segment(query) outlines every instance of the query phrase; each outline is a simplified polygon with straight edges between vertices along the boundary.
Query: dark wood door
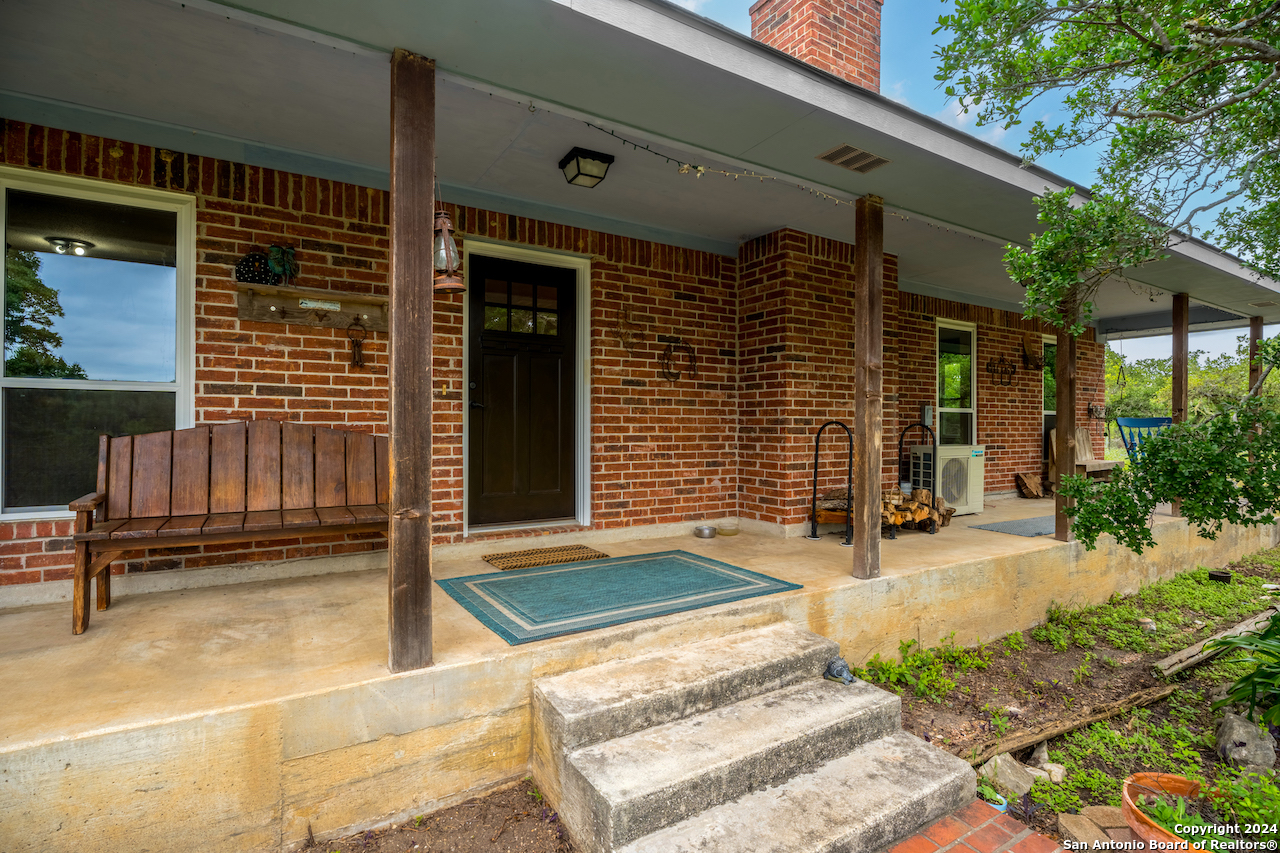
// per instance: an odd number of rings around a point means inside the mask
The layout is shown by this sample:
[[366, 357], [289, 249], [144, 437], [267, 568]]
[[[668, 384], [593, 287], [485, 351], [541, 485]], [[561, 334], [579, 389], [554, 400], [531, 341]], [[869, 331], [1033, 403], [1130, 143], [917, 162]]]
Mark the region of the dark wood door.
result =
[[468, 482], [469, 524], [487, 524], [570, 518], [575, 515], [575, 391], [574, 386], [576, 274], [574, 270], [471, 255], [469, 273]]

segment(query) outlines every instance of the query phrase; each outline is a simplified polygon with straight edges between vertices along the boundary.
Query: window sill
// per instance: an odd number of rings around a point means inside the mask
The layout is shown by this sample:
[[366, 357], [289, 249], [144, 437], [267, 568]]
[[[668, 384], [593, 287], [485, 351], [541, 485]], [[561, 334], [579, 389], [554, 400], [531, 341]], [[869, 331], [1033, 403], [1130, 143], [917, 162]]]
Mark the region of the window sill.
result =
[[25, 512], [21, 511], [5, 512], [0, 512], [0, 523], [5, 523], [33, 521], [69, 520], [75, 518], [76, 514], [68, 510], [54, 510], [52, 511], [37, 511]]

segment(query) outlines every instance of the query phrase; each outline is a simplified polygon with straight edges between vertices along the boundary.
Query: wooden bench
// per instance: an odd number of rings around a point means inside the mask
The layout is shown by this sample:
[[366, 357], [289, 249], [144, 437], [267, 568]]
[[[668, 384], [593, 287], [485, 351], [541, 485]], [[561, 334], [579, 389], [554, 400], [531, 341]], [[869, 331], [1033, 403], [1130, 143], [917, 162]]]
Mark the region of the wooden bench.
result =
[[260, 420], [120, 437], [100, 436], [96, 491], [69, 504], [76, 513], [73, 615], [73, 634], [84, 633], [89, 622], [88, 591], [90, 579], [97, 578], [97, 610], [106, 610], [110, 604], [110, 564], [124, 552], [155, 548], [251, 541], [273, 538], [388, 531], [389, 462], [387, 437], [269, 420]]
[[[1094, 457], [1092, 439], [1088, 427], [1078, 427], [1075, 431], [1076, 456], [1075, 461], [1075, 473], [1082, 475], [1104, 479], [1109, 478], [1112, 470], [1122, 464], [1122, 461], [1099, 460]], [[1050, 457], [1049, 480], [1057, 486], [1057, 473], [1056, 444], [1057, 430], [1053, 428], [1050, 432]]]

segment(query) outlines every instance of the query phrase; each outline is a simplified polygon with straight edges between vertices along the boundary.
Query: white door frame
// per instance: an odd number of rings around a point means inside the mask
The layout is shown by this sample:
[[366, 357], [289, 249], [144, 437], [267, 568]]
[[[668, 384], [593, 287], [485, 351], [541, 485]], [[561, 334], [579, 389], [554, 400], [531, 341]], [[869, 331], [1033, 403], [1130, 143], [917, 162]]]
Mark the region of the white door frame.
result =
[[[463, 235], [463, 267], [469, 289], [483, 284], [470, 281], [471, 255], [504, 259], [575, 270], [576, 293], [574, 387], [575, 391], [575, 521], [587, 528], [591, 523], [591, 434], [590, 413], [591, 277], [590, 256], [559, 252]], [[463, 536], [469, 533], [469, 411], [466, 402], [469, 398], [470, 298], [466, 296], [463, 303], [462, 361], [463, 369], [463, 441], [462, 446]], [[542, 526], [539, 522], [492, 526], [486, 525], [483, 530], [514, 529]]]

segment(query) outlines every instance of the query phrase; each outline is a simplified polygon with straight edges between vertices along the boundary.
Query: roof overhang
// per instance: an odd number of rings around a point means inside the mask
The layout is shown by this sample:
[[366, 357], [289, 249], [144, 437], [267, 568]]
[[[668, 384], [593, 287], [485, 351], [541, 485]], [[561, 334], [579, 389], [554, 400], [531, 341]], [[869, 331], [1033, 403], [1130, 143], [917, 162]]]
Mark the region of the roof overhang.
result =
[[[439, 69], [437, 132], [441, 192], [450, 201], [731, 255], [742, 241], [786, 226], [835, 239], [852, 240], [853, 209], [821, 197], [821, 192], [846, 201], [870, 193], [887, 200], [886, 249], [898, 255], [901, 286], [910, 291], [1017, 310], [1022, 292], [1003, 272], [1003, 247], [1036, 231], [1034, 196], [1068, 182], [959, 131], [660, 0], [484, 0], [417, 2], [409, 0], [248, 0], [235, 4], [196, 0], [7, 0], [0, 35], [0, 113], [13, 118], [373, 186], [388, 186], [389, 54], [397, 46], [434, 58]], [[1196, 302], [1241, 318], [1254, 314], [1280, 322], [1280, 284], [1253, 279], [1236, 260], [1195, 240], [1176, 246], [1169, 259], [1136, 272], [1132, 288], [1112, 287], [1098, 304], [1101, 321], [1153, 322], [1171, 309], [1171, 293], [1188, 292]], [[590, 190], [567, 185], [555, 164], [574, 145], [609, 152], [618, 157], [605, 182]], [[891, 161], [865, 175], [816, 159], [838, 144], [850, 144]], [[762, 181], [682, 173], [654, 150], [677, 161], [780, 178]], [[607, 131], [652, 150], [628, 147]]]

